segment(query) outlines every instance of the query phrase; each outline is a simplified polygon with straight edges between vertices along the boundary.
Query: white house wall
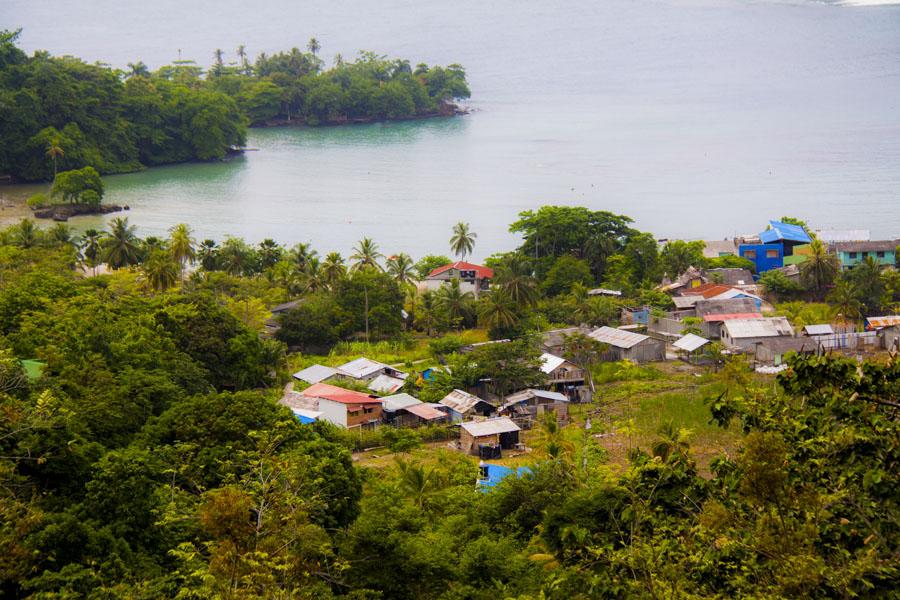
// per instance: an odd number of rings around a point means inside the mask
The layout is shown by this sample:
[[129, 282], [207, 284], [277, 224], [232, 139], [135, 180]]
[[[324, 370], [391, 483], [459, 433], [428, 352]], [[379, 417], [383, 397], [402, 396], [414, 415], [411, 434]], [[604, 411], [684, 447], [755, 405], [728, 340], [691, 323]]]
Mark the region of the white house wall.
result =
[[347, 410], [344, 404], [325, 399], [319, 398], [318, 409], [322, 414], [320, 418], [340, 427], [347, 428]]

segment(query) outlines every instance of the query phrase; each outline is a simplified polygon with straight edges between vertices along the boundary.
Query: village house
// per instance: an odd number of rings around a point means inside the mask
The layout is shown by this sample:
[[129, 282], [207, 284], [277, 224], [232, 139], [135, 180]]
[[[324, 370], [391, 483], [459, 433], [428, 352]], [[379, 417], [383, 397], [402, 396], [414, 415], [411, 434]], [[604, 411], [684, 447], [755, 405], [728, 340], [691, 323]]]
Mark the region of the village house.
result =
[[394, 377], [384, 374], [380, 374], [368, 384], [367, 388], [377, 393], [384, 394], [394, 394], [403, 387], [405, 383], [404, 379]]
[[488, 417], [496, 412], [496, 407], [490, 403], [480, 398], [462, 390], [455, 389], [438, 402], [447, 408], [452, 422], [458, 422], [478, 416]]
[[541, 367], [541, 371], [547, 375], [547, 384], [552, 387], [564, 389], [580, 384], [584, 384], [585, 374], [584, 370], [564, 358], [548, 353], [543, 353], [540, 358], [542, 363]]
[[723, 321], [737, 319], [762, 318], [757, 300], [752, 297], [740, 297], [726, 298], [706, 300], [707, 299], [698, 300], [695, 306], [695, 315], [703, 321], [700, 325], [701, 335], [710, 339], [718, 339]]
[[557, 392], [529, 388], [507, 396], [504, 403], [498, 408], [498, 414], [511, 417], [519, 424], [528, 426], [536, 419], [547, 411], [555, 411], [558, 422], [565, 423], [568, 417], [568, 410], [569, 398], [564, 394]]
[[593, 331], [588, 335], [593, 339], [608, 345], [609, 349], [603, 353], [602, 360], [614, 361], [629, 360], [636, 363], [641, 363], [665, 360], [665, 342], [645, 335], [604, 326]]
[[478, 456], [483, 459], [500, 458], [504, 449], [514, 449], [519, 442], [519, 435], [520, 427], [507, 417], [497, 417], [481, 421], [471, 421], [460, 424], [460, 448], [464, 453]]
[[338, 371], [336, 368], [315, 364], [293, 374], [292, 378], [311, 384], [315, 384], [326, 380], [337, 375]]
[[494, 274], [491, 268], [462, 261], [458, 261], [437, 268], [431, 271], [424, 281], [424, 288], [430, 290], [435, 290], [455, 279], [459, 280], [461, 292], [472, 292], [476, 297], [489, 290], [490, 284]]
[[571, 327], [546, 331], [541, 334], [542, 338], [542, 347], [545, 352], [558, 356], [565, 353], [566, 339], [577, 334], [587, 335], [591, 329], [584, 327]]
[[831, 250], [838, 256], [842, 269], [851, 269], [870, 257], [883, 267], [896, 265], [896, 250], [900, 240], [885, 240], [880, 241], [836, 242], [830, 245]]
[[304, 299], [297, 299], [291, 301], [279, 304], [269, 309], [270, 317], [264, 323], [262, 334], [265, 337], [273, 337], [281, 327], [279, 317], [300, 305]]
[[727, 240], [711, 241], [705, 241], [704, 244], [703, 256], [710, 259], [723, 257], [724, 256], [737, 256], [737, 247], [733, 239]]
[[383, 413], [385, 422], [395, 426], [408, 427], [416, 427], [426, 424], [437, 424], [447, 422], [449, 416], [432, 404], [423, 402], [408, 394], [402, 393], [382, 398]]
[[777, 366], [782, 365], [787, 354], [792, 352], [803, 355], [809, 355], [814, 354], [818, 351], [819, 345], [814, 339], [801, 337], [770, 337], [762, 340], [755, 346], [754, 357], [756, 363]]
[[777, 221], [770, 221], [768, 230], [762, 232], [754, 239], [744, 239], [738, 248], [740, 256], [754, 263], [755, 270], [758, 275], [772, 269], [783, 267], [785, 263], [785, 257], [793, 256], [795, 247], [808, 244], [812, 241], [809, 235], [803, 227]]
[[896, 325], [892, 326], [884, 327], [877, 332], [877, 336], [881, 339], [881, 343], [882, 347], [890, 352], [900, 352], [900, 325]]
[[306, 398], [317, 401], [317, 409], [321, 414], [319, 418], [346, 429], [363, 428], [376, 428], [382, 420], [382, 400], [366, 394], [324, 383], [317, 383], [299, 393]]
[[723, 322], [720, 335], [722, 342], [729, 346], [752, 351], [756, 345], [769, 338], [784, 337], [793, 337], [794, 331], [787, 319], [783, 317], [773, 317], [771, 318], [737, 319]]
[[386, 375], [398, 379], [405, 379], [407, 374], [385, 364], [363, 357], [354, 360], [337, 367], [337, 377], [347, 378], [365, 382], [370, 382], [382, 375]]

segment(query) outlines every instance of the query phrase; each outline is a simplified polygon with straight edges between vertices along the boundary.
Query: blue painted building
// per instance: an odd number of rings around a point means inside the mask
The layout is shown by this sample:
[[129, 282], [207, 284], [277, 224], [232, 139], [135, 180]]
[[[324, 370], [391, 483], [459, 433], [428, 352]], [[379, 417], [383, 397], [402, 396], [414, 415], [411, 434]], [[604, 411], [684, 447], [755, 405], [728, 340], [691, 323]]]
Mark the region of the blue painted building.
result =
[[784, 267], [784, 249], [782, 243], [761, 243], [759, 244], [739, 244], [739, 256], [751, 261], [755, 267], [755, 271], [757, 275], [769, 270]]
[[811, 243], [811, 238], [803, 227], [778, 221], [769, 221], [769, 228], [759, 234], [760, 243], [739, 244], [739, 256], [752, 261], [756, 268], [757, 275], [769, 270], [784, 267], [784, 257], [793, 256], [794, 247]]

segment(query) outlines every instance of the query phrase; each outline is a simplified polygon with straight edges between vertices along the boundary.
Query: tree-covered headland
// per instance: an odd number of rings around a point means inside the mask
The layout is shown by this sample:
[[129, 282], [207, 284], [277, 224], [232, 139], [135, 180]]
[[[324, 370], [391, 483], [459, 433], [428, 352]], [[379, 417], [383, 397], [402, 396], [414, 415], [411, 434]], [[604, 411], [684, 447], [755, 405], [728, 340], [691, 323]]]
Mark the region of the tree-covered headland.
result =
[[247, 126], [293, 122], [320, 125], [422, 117], [455, 112], [453, 100], [470, 96], [464, 70], [459, 64], [446, 67], [415, 65], [362, 51], [354, 61], [336, 57], [330, 69], [319, 56], [320, 44], [311, 39], [306, 52], [296, 49], [271, 55], [261, 54], [252, 63], [241, 46], [233, 63], [226, 63], [221, 49], [214, 52], [214, 63], [207, 71], [191, 61], [178, 61], [152, 72], [141, 62], [133, 63], [124, 71], [100, 64], [91, 65], [71, 56], [54, 57], [43, 51], [28, 57], [16, 44], [19, 32], [1, 31], [0, 42], [0, 174], [26, 181], [52, 180], [58, 172], [91, 166], [102, 174], [128, 172], [155, 165], [223, 158], [231, 150], [245, 145]]

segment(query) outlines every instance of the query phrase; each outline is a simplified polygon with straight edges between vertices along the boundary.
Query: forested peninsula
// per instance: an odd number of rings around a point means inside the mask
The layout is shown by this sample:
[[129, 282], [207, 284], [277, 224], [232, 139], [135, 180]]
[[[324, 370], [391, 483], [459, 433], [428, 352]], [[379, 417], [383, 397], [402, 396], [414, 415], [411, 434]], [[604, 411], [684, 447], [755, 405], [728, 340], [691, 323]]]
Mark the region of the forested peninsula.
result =
[[156, 165], [223, 158], [230, 152], [245, 145], [248, 126], [299, 124], [311, 126], [419, 118], [457, 113], [454, 100], [470, 97], [464, 69], [458, 64], [442, 67], [391, 59], [369, 52], [361, 52], [352, 62], [337, 55], [330, 69], [319, 56], [321, 45], [311, 38], [305, 52], [297, 48], [271, 55], [261, 54], [251, 63], [243, 46], [237, 49], [234, 61], [227, 62], [223, 50], [213, 52], [214, 63], [207, 71], [193, 61], [180, 60], [152, 72], [141, 62], [131, 63], [127, 72], [69, 56], [56, 57], [40, 50], [30, 57], [17, 46], [18, 31], [0, 31], [0, 176], [9, 181], [36, 181], [53, 179], [56, 172], [92, 166], [101, 174], [129, 172]]

